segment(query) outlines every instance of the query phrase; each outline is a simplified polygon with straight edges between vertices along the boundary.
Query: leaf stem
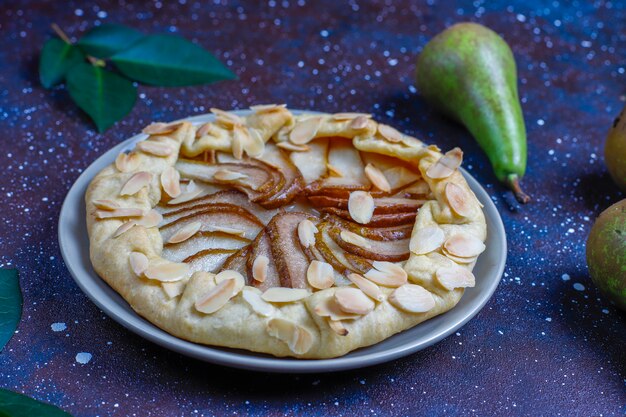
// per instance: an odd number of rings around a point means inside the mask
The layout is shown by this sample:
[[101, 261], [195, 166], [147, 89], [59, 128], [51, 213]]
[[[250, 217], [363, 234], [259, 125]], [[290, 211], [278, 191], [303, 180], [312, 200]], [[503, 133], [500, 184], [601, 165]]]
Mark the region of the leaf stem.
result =
[[51, 27], [56, 34], [64, 41], [69, 44], [72, 44], [72, 41], [70, 39], [64, 32], [56, 23], [52, 23], [51, 26]]

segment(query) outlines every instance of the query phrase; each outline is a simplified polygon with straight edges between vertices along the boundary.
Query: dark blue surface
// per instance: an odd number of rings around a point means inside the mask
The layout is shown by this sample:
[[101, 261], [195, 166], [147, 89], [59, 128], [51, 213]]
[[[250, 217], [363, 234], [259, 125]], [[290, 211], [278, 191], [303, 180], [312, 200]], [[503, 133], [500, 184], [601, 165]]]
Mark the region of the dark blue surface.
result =
[[[588, 276], [584, 258], [584, 241], [597, 213], [623, 197], [609, 179], [603, 163], [602, 146], [610, 124], [626, 102], [626, 13], [624, 2], [480, 2], [332, 2], [276, 1], [259, 7], [239, 2], [224, 4], [193, 2], [121, 2], [5, 2], [0, 9], [0, 96], [2, 221], [0, 225], [1, 266], [20, 268], [24, 296], [24, 316], [17, 333], [0, 355], [0, 385], [59, 405], [76, 416], [111, 415], [443, 415], [624, 415], [626, 411], [626, 317], [597, 294]], [[445, 149], [460, 145], [466, 153], [465, 167], [484, 184], [502, 213], [509, 238], [509, 260], [502, 283], [484, 310], [460, 331], [431, 348], [390, 364], [335, 375], [283, 376], [254, 374], [213, 366], [173, 354], [139, 338], [103, 315], [77, 288], [62, 263], [56, 239], [56, 224], [63, 197], [79, 173], [103, 152], [153, 120], [170, 120], [207, 111], [209, 107], [240, 108], [259, 102], [286, 102], [292, 107], [328, 111], [363, 111]], [[131, 115], [104, 135], [99, 135], [70, 101], [64, 88], [45, 92], [37, 81], [37, 55], [53, 21], [74, 37], [98, 22], [121, 22], [147, 31], [173, 31], [197, 41], [217, 54], [241, 79], [212, 86], [177, 89], [140, 87], [141, 97]], [[514, 50], [519, 68], [520, 90], [529, 136], [529, 167], [525, 185], [536, 200], [522, 208], [494, 179], [486, 158], [466, 132], [437, 115], [421, 100], [413, 84], [414, 60], [426, 41], [449, 24], [466, 20], [478, 21], [501, 33]]]

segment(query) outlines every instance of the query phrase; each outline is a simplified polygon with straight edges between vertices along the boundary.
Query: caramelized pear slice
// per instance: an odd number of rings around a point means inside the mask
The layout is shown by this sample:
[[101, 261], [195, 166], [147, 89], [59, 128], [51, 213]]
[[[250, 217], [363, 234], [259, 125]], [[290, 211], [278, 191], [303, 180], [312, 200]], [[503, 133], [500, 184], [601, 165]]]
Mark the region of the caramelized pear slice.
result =
[[180, 243], [165, 243], [162, 254], [163, 257], [173, 262], [180, 262], [206, 249], [239, 249], [249, 244], [250, 240], [239, 236], [218, 232], [204, 232], [200, 231], [190, 238]]
[[237, 249], [227, 249], [216, 248], [212, 249], [206, 249], [191, 256], [183, 261], [183, 262], [188, 264], [192, 272], [202, 271], [214, 273], [218, 271], [228, 257], [237, 252]]
[[271, 248], [274, 261], [280, 277], [281, 286], [292, 288], [308, 288], [308, 284], [306, 278], [307, 269], [309, 265], [309, 261], [300, 244], [297, 232], [298, 224], [303, 220], [313, 218], [310, 214], [299, 212], [284, 212], [275, 216], [266, 228], [266, 231], [271, 243]]
[[268, 164], [272, 166], [280, 172], [284, 178], [284, 183], [282, 187], [272, 195], [267, 198], [260, 200], [259, 203], [265, 207], [270, 208], [276, 208], [287, 204], [297, 197], [304, 187], [304, 180], [298, 169], [283, 151], [271, 143], [267, 143], [263, 156], [263, 160]]
[[[262, 231], [251, 244], [249, 253], [246, 260], [246, 274], [248, 277], [248, 284], [258, 288], [263, 291], [273, 287], [280, 287], [281, 283], [276, 264], [273, 257], [271, 243], [266, 231]], [[254, 261], [259, 256], [266, 256], [269, 261], [267, 268], [265, 279], [262, 283], [253, 278], [253, 269]]]
[[343, 229], [351, 231], [364, 237], [370, 239], [384, 241], [403, 239], [410, 238], [412, 233], [413, 225], [411, 224], [387, 227], [371, 227], [362, 225], [352, 221], [346, 220], [340, 217], [333, 215], [326, 215], [323, 219], [338, 226]]
[[[264, 169], [258, 166], [242, 163], [221, 163], [213, 164], [195, 160], [181, 159], [176, 162], [176, 168], [184, 177], [209, 183], [230, 185], [239, 188], [245, 188], [262, 193], [273, 185], [272, 175], [269, 169]], [[229, 172], [233, 175], [228, 176]]]
[[303, 177], [306, 184], [310, 184], [320, 179], [327, 174], [327, 167], [328, 138], [321, 138], [308, 143], [309, 150], [302, 152], [292, 152], [289, 157], [300, 172]]
[[[413, 224], [417, 215], [417, 211], [413, 212], [406, 212], [383, 214], [375, 214], [367, 225], [369, 227], [389, 227], [402, 225]], [[346, 220], [352, 220], [348, 210], [341, 209], [334, 207], [323, 207], [318, 210], [323, 213], [337, 216]]]
[[220, 270], [232, 270], [237, 272], [246, 277], [247, 273], [246, 266], [248, 255], [251, 249], [251, 245], [248, 245], [243, 247], [236, 252], [229, 256], [224, 262]]
[[358, 235], [360, 243], [349, 241], [345, 239], [340, 228], [335, 226], [329, 229], [328, 233], [333, 240], [343, 249], [347, 252], [360, 256], [367, 259], [372, 260], [395, 262], [399, 262], [407, 260], [409, 256], [409, 244], [410, 238], [390, 241], [386, 241], [374, 240]]
[[[404, 212], [411, 212], [415, 211], [424, 204], [423, 200], [410, 199], [406, 198], [383, 197], [381, 198], [374, 198], [374, 214], [384, 214]], [[317, 207], [333, 207], [346, 210], [348, 209], [348, 199], [322, 195], [309, 195], [308, 198], [312, 206]]]

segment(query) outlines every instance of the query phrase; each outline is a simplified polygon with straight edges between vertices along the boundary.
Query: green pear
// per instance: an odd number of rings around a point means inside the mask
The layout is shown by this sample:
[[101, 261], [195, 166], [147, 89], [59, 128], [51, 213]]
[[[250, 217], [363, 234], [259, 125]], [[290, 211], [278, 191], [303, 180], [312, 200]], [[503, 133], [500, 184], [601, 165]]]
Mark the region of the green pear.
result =
[[517, 73], [514, 57], [507, 43], [496, 33], [482, 25], [471, 23], [461, 23], [452, 26], [432, 39], [425, 47], [417, 62], [416, 80], [418, 88], [423, 97], [453, 119], [464, 125], [476, 139], [489, 158], [498, 179], [506, 184], [513, 190], [518, 201], [525, 203], [531, 199], [520, 189], [519, 181], [525, 174], [527, 155], [526, 132], [517, 89]]

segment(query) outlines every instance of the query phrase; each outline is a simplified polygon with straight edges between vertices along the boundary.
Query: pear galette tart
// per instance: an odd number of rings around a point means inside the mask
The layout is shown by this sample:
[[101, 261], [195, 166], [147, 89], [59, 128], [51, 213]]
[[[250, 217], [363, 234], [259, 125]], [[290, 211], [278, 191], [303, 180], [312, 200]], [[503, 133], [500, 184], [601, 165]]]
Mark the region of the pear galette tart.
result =
[[149, 136], [98, 174], [87, 189], [86, 200], [91, 259], [96, 272], [130, 303], [136, 312], [169, 333], [193, 342], [303, 358], [331, 358], [378, 342], [452, 308], [475, 280], [471, 271], [479, 254], [485, 249], [486, 225], [481, 206], [459, 171], [463, 153], [457, 148], [443, 155], [436, 149], [360, 113], [294, 115], [283, 105], [255, 106], [245, 118], [213, 108], [216, 121], [196, 126], [189, 122], [153, 123], [142, 131]]

